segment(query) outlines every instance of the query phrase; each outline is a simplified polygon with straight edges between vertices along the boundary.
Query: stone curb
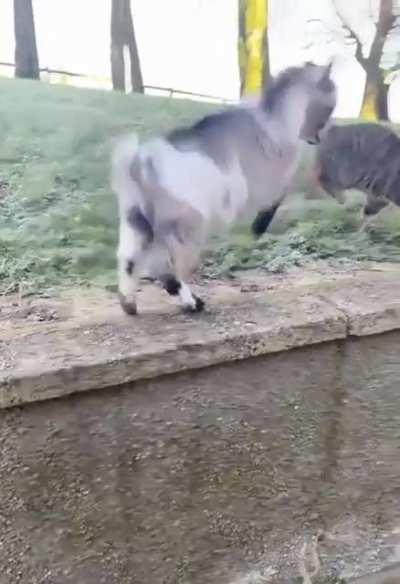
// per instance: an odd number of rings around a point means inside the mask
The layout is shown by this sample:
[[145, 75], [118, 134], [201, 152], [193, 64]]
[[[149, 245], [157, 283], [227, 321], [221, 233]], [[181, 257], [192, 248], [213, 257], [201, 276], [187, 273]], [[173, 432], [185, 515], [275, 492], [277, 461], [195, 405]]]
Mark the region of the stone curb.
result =
[[349, 584], [395, 584], [400, 582], [400, 564], [396, 563], [378, 572], [368, 575], [362, 576], [349, 580]]
[[100, 324], [67, 329], [53, 325], [3, 342], [3, 357], [0, 362], [0, 409], [65, 396], [79, 392], [110, 387], [178, 372], [197, 369], [231, 361], [235, 361], [329, 341], [342, 340], [349, 336], [365, 336], [400, 329], [400, 305], [392, 279], [369, 283], [353, 280], [348, 283], [324, 282], [322, 287], [309, 286], [301, 290], [296, 289], [247, 295], [246, 302], [238, 305], [220, 307], [213, 312], [191, 317], [176, 314], [159, 316], [150, 314], [135, 318], [124, 318]]

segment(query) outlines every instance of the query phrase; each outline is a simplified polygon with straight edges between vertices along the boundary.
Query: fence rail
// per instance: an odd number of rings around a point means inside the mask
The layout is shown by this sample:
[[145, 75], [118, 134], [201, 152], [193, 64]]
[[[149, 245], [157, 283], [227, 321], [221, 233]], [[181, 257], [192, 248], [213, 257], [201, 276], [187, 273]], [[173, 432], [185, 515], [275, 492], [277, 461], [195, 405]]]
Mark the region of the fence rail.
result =
[[169, 94], [170, 97], [173, 97], [174, 94], [181, 95], [185, 95], [207, 99], [213, 100], [228, 104], [233, 104], [237, 102], [234, 100], [212, 95], [193, 92], [189, 91], [163, 87], [148, 85], [144, 85], [144, 89], [147, 89], [160, 91], [164, 91]]
[[[233, 104], [237, 102], [234, 100], [212, 95], [193, 92], [174, 88], [151, 85], [143, 85], [144, 90], [160, 91], [166, 93], [171, 99], [175, 95], [195, 97], [203, 99], [207, 99], [225, 104]], [[44, 68], [40, 68], [40, 73], [55, 74], [84, 79], [90, 79], [90, 76], [86, 74], [76, 73], [69, 71], [50, 68], [46, 67]], [[15, 68], [15, 64], [10, 62], [0, 62], [0, 66], [6, 67]]]
[[[79, 77], [84, 78], [89, 76], [83, 74], [75, 73], [69, 71], [61, 70], [46, 68], [40, 68], [39, 70], [42, 74], [42, 72], [51, 74], [52, 73], [74, 77]], [[11, 68], [15, 68], [15, 64], [14, 63], [6, 62], [0, 62], [0, 66], [10, 67]]]

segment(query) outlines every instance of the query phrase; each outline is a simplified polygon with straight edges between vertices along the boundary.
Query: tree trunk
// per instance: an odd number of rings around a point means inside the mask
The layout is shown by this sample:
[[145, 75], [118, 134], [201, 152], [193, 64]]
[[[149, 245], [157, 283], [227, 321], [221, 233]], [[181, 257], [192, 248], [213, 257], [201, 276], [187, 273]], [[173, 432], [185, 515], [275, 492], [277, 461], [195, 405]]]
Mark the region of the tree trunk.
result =
[[111, 70], [113, 87], [115, 90], [126, 91], [126, 75], [125, 58], [126, 54], [124, 48], [128, 48], [130, 77], [132, 91], [143, 93], [143, 82], [138, 51], [133, 23], [130, 0], [112, 0], [111, 27]]
[[385, 84], [382, 75], [381, 83], [379, 87], [379, 94], [377, 98], [379, 119], [386, 121], [390, 120], [389, 119], [388, 100], [388, 95], [389, 85]]
[[367, 70], [367, 77], [364, 94], [361, 111], [361, 117], [366, 120], [371, 121], [384, 120], [388, 120], [388, 106], [387, 102], [388, 86], [384, 84], [383, 76], [379, 70], [379, 76], [373, 75], [369, 76]]
[[130, 5], [128, 0], [127, 17], [127, 30], [128, 43], [130, 59], [130, 64], [131, 84], [133, 92], [143, 93], [143, 81], [138, 50], [137, 45], [135, 32], [133, 22], [132, 13]]
[[251, 94], [258, 93], [261, 89], [266, 84], [269, 74], [268, 41], [267, 31], [268, 11], [268, 0], [239, 0], [239, 60], [241, 83], [241, 94]]
[[14, 21], [15, 43], [15, 76], [19, 78], [40, 79], [39, 65], [35, 29], [32, 0], [14, 0]]
[[388, 89], [384, 82], [383, 72], [380, 68], [383, 50], [387, 35], [393, 26], [395, 19], [393, 13], [393, 0], [381, 0], [380, 4], [378, 21], [376, 27], [376, 34], [372, 44], [369, 56], [365, 59], [362, 55], [361, 46], [357, 46], [358, 59], [366, 73], [366, 82], [361, 111], [361, 117], [369, 121], [388, 120], [388, 112], [387, 97]]

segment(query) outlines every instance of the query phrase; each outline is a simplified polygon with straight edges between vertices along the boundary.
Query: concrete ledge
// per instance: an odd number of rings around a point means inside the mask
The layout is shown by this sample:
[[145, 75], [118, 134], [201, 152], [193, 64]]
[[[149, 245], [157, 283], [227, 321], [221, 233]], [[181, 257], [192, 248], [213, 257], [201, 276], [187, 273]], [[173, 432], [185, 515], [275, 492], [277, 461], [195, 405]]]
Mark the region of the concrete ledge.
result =
[[178, 314], [175, 309], [161, 306], [136, 318], [122, 317], [114, 298], [103, 295], [100, 313], [103, 321], [57, 322], [16, 327], [15, 331], [5, 328], [0, 338], [0, 408], [65, 396], [73, 393], [112, 386], [186, 370], [195, 369], [318, 343], [345, 339], [348, 335], [363, 336], [381, 333], [400, 328], [400, 289], [397, 272], [384, 273], [364, 271], [341, 279], [322, 278], [305, 285], [297, 285], [289, 281], [272, 290], [259, 288], [255, 293], [240, 294], [236, 291], [223, 303], [212, 303], [207, 313], [193, 317]]
[[155, 318], [150, 315], [92, 327], [67, 330], [52, 327], [47, 332], [37, 331], [10, 342], [9, 348], [16, 357], [0, 374], [0, 404], [2, 408], [61, 396], [76, 392], [116, 385], [189, 369], [205, 367], [216, 364], [285, 350], [301, 346], [346, 337], [346, 322], [342, 313], [326, 302], [307, 297], [295, 300], [292, 296], [291, 300], [282, 298], [233, 308], [192, 318], [178, 316]]
[[400, 580], [400, 564], [396, 565], [388, 568], [376, 573], [357, 578], [350, 581], [351, 584], [397, 584]]

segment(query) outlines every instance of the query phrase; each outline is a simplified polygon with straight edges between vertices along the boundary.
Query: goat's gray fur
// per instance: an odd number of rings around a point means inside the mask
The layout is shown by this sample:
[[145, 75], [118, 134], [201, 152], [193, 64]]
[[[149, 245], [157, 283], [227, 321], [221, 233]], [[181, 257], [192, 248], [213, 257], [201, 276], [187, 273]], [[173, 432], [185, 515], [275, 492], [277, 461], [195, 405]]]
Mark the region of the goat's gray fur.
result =
[[397, 134], [385, 126], [375, 123], [361, 123], [343, 126], [333, 125], [326, 131], [316, 152], [315, 176], [318, 182], [327, 193], [334, 197], [340, 202], [344, 202], [343, 191], [350, 189], [357, 189], [367, 195], [366, 203], [363, 209], [364, 221], [375, 215], [390, 202], [400, 206], [400, 139]]
[[189, 127], [176, 130], [163, 137], [153, 139], [139, 146], [136, 136], [124, 138], [114, 151], [112, 169], [112, 186], [118, 197], [120, 214], [120, 240], [118, 249], [120, 298], [123, 309], [130, 314], [136, 314], [136, 289], [138, 277], [144, 268], [163, 283], [168, 293], [178, 295], [185, 309], [194, 311], [203, 309], [203, 301], [193, 296], [186, 282], [198, 264], [201, 252], [210, 234], [235, 223], [253, 218], [261, 209], [270, 209], [278, 204], [296, 167], [300, 139], [316, 144], [320, 132], [326, 124], [336, 104], [336, 87], [330, 79], [330, 66], [323, 67], [307, 64], [302, 67], [291, 67], [277, 77], [256, 105], [240, 106], [208, 116]]

